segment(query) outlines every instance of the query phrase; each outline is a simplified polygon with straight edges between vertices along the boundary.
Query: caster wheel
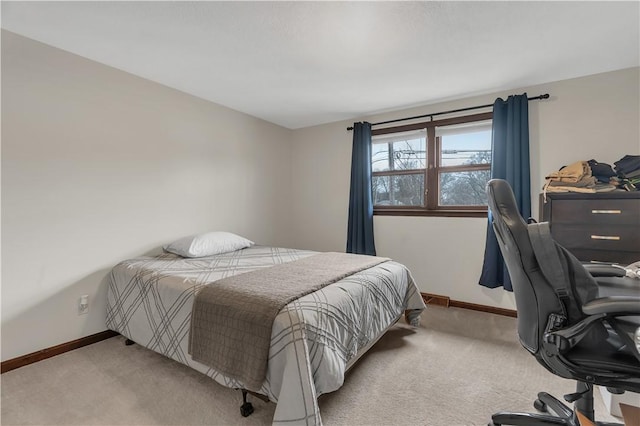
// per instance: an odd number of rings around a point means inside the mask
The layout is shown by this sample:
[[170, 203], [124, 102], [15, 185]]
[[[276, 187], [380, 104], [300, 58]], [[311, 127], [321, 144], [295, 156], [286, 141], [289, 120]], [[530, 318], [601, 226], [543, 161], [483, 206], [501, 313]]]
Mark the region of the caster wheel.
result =
[[542, 401], [540, 399], [536, 399], [533, 405], [535, 409], [541, 412], [546, 412], [546, 404]]
[[248, 417], [250, 415], [254, 412], [254, 409], [251, 403], [247, 402], [243, 404], [242, 405], [240, 408], [241, 415], [244, 417]]

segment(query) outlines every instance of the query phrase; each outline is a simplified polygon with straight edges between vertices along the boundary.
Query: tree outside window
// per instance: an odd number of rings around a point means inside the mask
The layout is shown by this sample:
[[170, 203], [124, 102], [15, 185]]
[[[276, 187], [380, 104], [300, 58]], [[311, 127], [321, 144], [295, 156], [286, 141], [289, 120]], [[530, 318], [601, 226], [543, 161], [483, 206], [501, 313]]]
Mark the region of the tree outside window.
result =
[[490, 178], [491, 156], [491, 112], [428, 122], [374, 130], [372, 142], [372, 185], [374, 214], [409, 215], [477, 216], [485, 216], [487, 211], [486, 184]]

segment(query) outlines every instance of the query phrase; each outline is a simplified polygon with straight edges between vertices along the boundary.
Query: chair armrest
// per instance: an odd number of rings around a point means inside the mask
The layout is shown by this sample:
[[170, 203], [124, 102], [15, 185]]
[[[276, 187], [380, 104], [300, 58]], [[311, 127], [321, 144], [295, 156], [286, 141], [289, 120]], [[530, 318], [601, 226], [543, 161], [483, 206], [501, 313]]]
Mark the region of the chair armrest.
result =
[[603, 298], [611, 296], [640, 297], [640, 279], [627, 277], [597, 277], [596, 279], [598, 290], [598, 298]]
[[544, 334], [544, 342], [545, 346], [549, 352], [557, 354], [562, 353], [576, 345], [588, 332], [593, 324], [597, 322], [604, 321], [611, 317], [628, 316], [636, 316], [640, 315], [640, 297], [614, 296], [595, 299], [582, 306], [582, 311], [588, 316], [579, 322], [568, 327], [554, 330], [558, 324], [562, 323], [563, 319], [554, 314], [549, 317], [549, 322], [547, 326], [548, 331]]
[[[548, 352], [557, 355], [566, 351], [576, 345], [587, 333], [593, 323], [603, 320], [607, 316], [604, 314], [590, 315], [578, 323], [568, 327], [545, 332], [543, 338], [544, 346]], [[547, 326], [547, 330], [551, 330], [564, 321], [564, 317], [559, 316], [555, 314], [551, 314]]]
[[594, 277], [622, 277], [626, 276], [626, 268], [616, 265], [609, 264], [587, 263], [583, 263], [583, 267]]
[[595, 299], [582, 306], [583, 313], [590, 315], [595, 315], [602, 314], [619, 316], [624, 315], [640, 315], [640, 297], [620, 296], [609, 296]]

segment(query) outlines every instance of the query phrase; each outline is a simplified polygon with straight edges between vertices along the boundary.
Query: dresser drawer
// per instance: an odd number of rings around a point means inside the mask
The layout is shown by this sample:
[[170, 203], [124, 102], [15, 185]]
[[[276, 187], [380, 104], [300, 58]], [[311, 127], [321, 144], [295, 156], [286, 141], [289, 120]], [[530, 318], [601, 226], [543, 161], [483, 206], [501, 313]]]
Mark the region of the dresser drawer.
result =
[[586, 194], [582, 193], [547, 193], [545, 202], [545, 194], [540, 195], [540, 220], [549, 222], [554, 239], [582, 261], [595, 261], [617, 263], [625, 265], [640, 260], [640, 192], [613, 191], [609, 193]]
[[611, 199], [609, 200], [602, 199], [598, 200], [554, 200], [551, 215], [551, 222], [556, 223], [569, 224], [574, 223], [603, 224], [603, 225], [610, 224], [631, 225], [640, 226], [640, 204], [638, 200], [628, 199]]
[[584, 262], [592, 262], [615, 263], [625, 266], [637, 261], [638, 261], [638, 253], [595, 250], [583, 248], [577, 248], [570, 251], [578, 259]]
[[592, 250], [601, 250], [623, 252], [640, 252], [640, 227], [631, 227], [623, 225], [610, 225], [608, 226], [596, 225], [591, 226], [582, 224], [560, 224], [552, 221], [551, 226], [551, 231], [553, 236], [557, 242], [566, 248], [571, 251], [582, 248]]

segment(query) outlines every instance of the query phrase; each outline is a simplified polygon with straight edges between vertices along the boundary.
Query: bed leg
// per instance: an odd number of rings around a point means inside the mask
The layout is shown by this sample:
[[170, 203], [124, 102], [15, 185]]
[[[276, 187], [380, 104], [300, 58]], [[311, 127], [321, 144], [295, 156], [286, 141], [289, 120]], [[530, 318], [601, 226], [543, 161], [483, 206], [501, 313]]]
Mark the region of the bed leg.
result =
[[241, 415], [244, 417], [247, 417], [253, 413], [254, 409], [251, 403], [247, 401], [247, 392], [245, 389], [241, 389], [243, 397], [243, 403], [240, 408]]
[[129, 346], [134, 344], [135, 343], [134, 341], [130, 339], [126, 339], [125, 341], [125, 345]]
[[413, 327], [419, 327], [420, 325], [420, 316], [423, 310], [421, 309], [413, 309], [411, 310], [405, 310], [405, 319], [407, 323], [408, 324]]

